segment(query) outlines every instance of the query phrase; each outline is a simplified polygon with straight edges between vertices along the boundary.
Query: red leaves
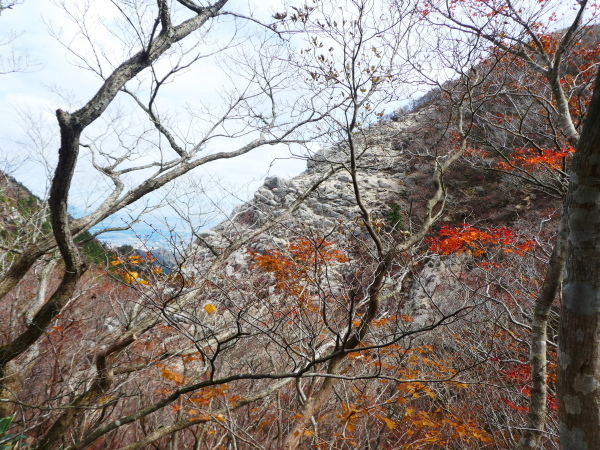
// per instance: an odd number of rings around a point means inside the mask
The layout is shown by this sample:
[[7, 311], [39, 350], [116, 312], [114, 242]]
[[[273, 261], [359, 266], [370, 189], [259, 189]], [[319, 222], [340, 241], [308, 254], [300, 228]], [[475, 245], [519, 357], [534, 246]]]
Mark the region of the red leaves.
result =
[[530, 173], [543, 167], [555, 170], [562, 170], [566, 161], [574, 154], [574, 148], [569, 147], [564, 150], [558, 151], [548, 149], [540, 150], [529, 148], [516, 148], [509, 161], [504, 161], [497, 163], [496, 168], [505, 171], [511, 171], [517, 169], [525, 170]]
[[501, 249], [505, 253], [509, 253], [513, 252], [521, 255], [533, 248], [534, 242], [530, 240], [520, 242], [518, 237], [510, 230], [504, 227], [481, 230], [464, 223], [459, 227], [452, 227], [448, 225], [443, 225], [439, 233], [442, 238], [428, 238], [429, 250], [435, 253], [445, 255], [456, 253], [469, 253], [475, 256], [480, 256], [492, 249], [497, 248]]
[[[531, 389], [529, 384], [531, 379], [531, 367], [528, 363], [527, 364], [519, 365], [514, 369], [505, 371], [501, 369], [500, 374], [519, 388], [519, 393], [528, 399], [531, 395]], [[558, 405], [556, 397], [548, 393], [546, 400], [546, 406], [551, 411], [558, 411]], [[506, 398], [501, 399], [513, 410], [523, 412], [528, 412], [528, 406], [520, 406]], [[551, 385], [555, 380], [555, 376], [554, 374], [555, 368], [554, 364], [550, 363], [549, 366], [550, 373], [547, 375], [548, 381]]]
[[528, 408], [524, 406], [520, 406], [518, 405], [506, 398], [503, 398], [503, 401], [512, 409], [516, 411], [527, 412], [528, 410]]

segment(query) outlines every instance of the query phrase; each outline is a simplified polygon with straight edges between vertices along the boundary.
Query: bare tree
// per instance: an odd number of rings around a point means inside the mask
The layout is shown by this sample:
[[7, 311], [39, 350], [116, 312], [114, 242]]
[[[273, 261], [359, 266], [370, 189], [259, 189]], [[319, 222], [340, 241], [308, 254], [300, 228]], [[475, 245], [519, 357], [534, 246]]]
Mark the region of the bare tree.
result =
[[[408, 3], [381, 4], [375, 1], [322, 2], [278, 11], [271, 25], [226, 9], [226, 0], [204, 5], [186, 0], [152, 3], [114, 2], [117, 19], [105, 24], [124, 43], [124, 58], [94, 39], [96, 20], [91, 2], [63, 8], [77, 26], [77, 39], [64, 44], [76, 65], [96, 75], [101, 85], [90, 100], [68, 111], [57, 110], [61, 148], [48, 199], [49, 223], [45, 211], [35, 213], [15, 238], [18, 248], [7, 243], [0, 283], [2, 314], [10, 325], [3, 328], [0, 352], [2, 415], [16, 414], [19, 431], [37, 448], [140, 448], [151, 445], [167, 448], [297, 448], [309, 445], [346, 445], [347, 439], [364, 448], [431, 443], [438, 445], [509, 445], [517, 422], [509, 413], [490, 411], [489, 403], [519, 398], [519, 391], [507, 399], [497, 393], [511, 390], [498, 379], [497, 365], [521, 359], [519, 351], [500, 346], [508, 341], [527, 346], [523, 336], [530, 332], [542, 340], [533, 344], [532, 437], [539, 443], [546, 409], [546, 329], [561, 270], [562, 246], [556, 245], [531, 326], [524, 305], [534, 288], [523, 274], [536, 278], [550, 255], [521, 257], [525, 247], [505, 237], [509, 249], [469, 249], [455, 258], [437, 256], [428, 237], [456, 199], [449, 191], [451, 176], [475, 141], [495, 150], [503, 138], [536, 142], [525, 130], [526, 108], [514, 114], [517, 118], [486, 135], [480, 130], [520, 92], [505, 95], [506, 104], [485, 110], [511, 82], [496, 71], [502, 60], [515, 58], [544, 76], [553, 95], [569, 96], [560, 80], [560, 62], [580, 31], [584, 4], [552, 55], [531, 22], [520, 23], [517, 9], [493, 9], [494, 20], [475, 25], [461, 13], [428, 3], [427, 10]], [[102, 221], [146, 201], [146, 211], [157, 204], [157, 191], [199, 167], [241, 156], [267, 145], [318, 143], [324, 148], [309, 157], [309, 168], [288, 191], [283, 180], [269, 178], [255, 196], [212, 231], [193, 231], [190, 246], [172, 238], [173, 259], [163, 263], [150, 253], [112, 253], [102, 268], [83, 262], [80, 238]], [[203, 75], [203, 61], [217, 55], [233, 87], [222, 95], [220, 105], [189, 106], [180, 117], [164, 106], [170, 83], [187, 74]], [[417, 166], [409, 199], [380, 198], [368, 178], [376, 171], [395, 171], [406, 160]], [[93, 199], [91, 212], [75, 220], [67, 214], [79, 168], [91, 167], [107, 187]], [[399, 89], [405, 82], [432, 86], [434, 90], [401, 121], [384, 120], [383, 107], [400, 99]], [[525, 104], [546, 104], [548, 128], [559, 124], [555, 142], [575, 142], [579, 127], [566, 105], [543, 97]], [[303, 211], [319, 197], [337, 196], [349, 192], [338, 220], [309, 221]], [[408, 286], [421, 293], [432, 313], [417, 320], [405, 314]], [[495, 32], [495, 18], [513, 21], [526, 30], [507, 43]], [[450, 285], [427, 286], [424, 273], [439, 265]], [[176, 193], [173, 207], [194, 227], [190, 202]], [[477, 385], [480, 398], [453, 390]], [[501, 52], [482, 52], [481, 41], [492, 42]], [[476, 262], [476, 256], [487, 252], [489, 267]], [[218, 31], [233, 24], [235, 29], [225, 39]], [[478, 417], [470, 408], [476, 404], [484, 410]], [[458, 405], [464, 418], [450, 410]]]
[[[515, 73], [522, 73], [514, 84], [524, 97], [532, 99], [541, 106], [524, 107], [517, 127], [504, 120], [500, 126], [511, 135], [523, 139], [526, 146], [541, 149], [553, 146], [556, 152], [564, 152], [565, 148], [577, 146], [582, 116], [574, 117], [580, 109], [575, 107], [577, 96], [585, 92], [588, 96], [592, 80], [590, 76], [597, 64], [597, 56], [584, 63], [586, 76], [578, 75], [580, 81], [586, 80], [580, 88], [569, 89], [579, 81], [568, 81], [571, 53], [584, 40], [587, 33], [591, 33], [595, 9], [586, 1], [576, 2], [573, 6], [574, 14], [558, 23], [556, 11], [562, 4], [550, 2], [542, 2], [535, 7], [515, 2], [485, 2], [429, 3], [423, 6], [423, 13], [431, 23], [443, 24], [451, 30], [479, 37], [493, 46], [496, 55], [504, 60], [511, 59], [518, 62]], [[566, 231], [564, 224], [569, 219], [563, 217], [544, 283], [538, 296], [532, 318], [533, 324], [531, 343], [532, 388], [528, 428], [523, 434], [518, 448], [536, 448], [539, 444], [545, 424], [547, 412], [547, 330], [551, 307], [560, 288], [565, 259]], [[518, 129], [531, 118], [534, 109], [541, 110], [547, 116], [549, 144], [539, 135], [527, 137]], [[566, 173], [554, 170], [554, 177], [558, 176], [558, 180], [551, 189], [561, 197], [566, 191]], [[542, 82], [537, 89], [527, 93], [527, 85], [537, 76], [542, 76]], [[542, 187], [548, 183], [525, 173], [525, 178]], [[522, 76], [528, 72], [536, 75], [528, 79]], [[504, 95], [505, 88], [500, 87], [496, 94]], [[520, 110], [511, 106], [512, 115]], [[543, 90], [549, 91], [547, 95], [541, 96]], [[556, 116], [555, 124], [551, 116]]]
[[[247, 74], [245, 84], [238, 84], [238, 91], [231, 95], [220, 112], [213, 111], [196, 119], [210, 120], [208, 126], [196, 128], [194, 137], [178, 134], [176, 123], [162, 118], [157, 105], [159, 90], [179, 73], [199, 64], [205, 55], [195, 49], [196, 41], [210, 35], [210, 24], [226, 14], [223, 9], [227, 2], [221, 1], [204, 6], [184, 0], [175, 4], [159, 1], [145, 9], [138, 9], [135, 5], [115, 4], [123, 27], [126, 59], [114, 62], [110, 54], [95, 46], [90, 25], [89, 8], [85, 6], [77, 17], [77, 9], [65, 4], [63, 9], [78, 25], [78, 36], [91, 46], [90, 59], [74, 52], [78, 65], [95, 73], [100, 80], [100, 87], [88, 102], [73, 112], [58, 109], [56, 113], [60, 131], [60, 150], [48, 201], [52, 233], [42, 232], [22, 248], [2, 273], [1, 294], [4, 301], [10, 300], [9, 294], [36, 264], [58, 247], [64, 262], [64, 274], [47, 301], [35, 305], [34, 310], [22, 311], [29, 318], [14, 336], [8, 338], [0, 349], [0, 364], [4, 378], [7, 365], [34, 349], [56, 317], [72, 299], [77, 298], [76, 289], [87, 268], [74, 239], [96, 224], [193, 169], [212, 162], [236, 157], [266, 145], [305, 142], [299, 131], [306, 126], [316, 122], [327, 114], [327, 110], [316, 112], [310, 105], [309, 98], [279, 106], [279, 98], [282, 94], [281, 78], [287, 75], [284, 57], [253, 68], [257, 71]], [[82, 218], [72, 219], [68, 212], [71, 185], [82, 147], [89, 154], [94, 168], [114, 186], [97, 204], [97, 208]], [[149, 126], [141, 125], [137, 128], [138, 135], [132, 139], [125, 138], [125, 132], [117, 123], [119, 116], [98, 131], [98, 123], [111, 112], [110, 108], [115, 99], [124, 96], [132, 98], [140, 113], [134, 120], [140, 120], [145, 116]], [[226, 138], [241, 139], [250, 137], [235, 150], [218, 152], [207, 150], [214, 140]], [[113, 142], [102, 141], [107, 130], [118, 132], [124, 138], [121, 152], [112, 152]], [[98, 358], [105, 361], [132, 340], [119, 340]], [[137, 165], [133, 160], [142, 150], [140, 143], [149, 141], [148, 134], [153, 134], [152, 141], [145, 150], [150, 159]], [[145, 179], [138, 179], [128, 188], [125, 178], [137, 172], [149, 174]], [[104, 389], [106, 373], [100, 367], [98, 389]], [[13, 398], [14, 393], [5, 385], [2, 397]], [[170, 61], [165, 71], [162, 61]]]

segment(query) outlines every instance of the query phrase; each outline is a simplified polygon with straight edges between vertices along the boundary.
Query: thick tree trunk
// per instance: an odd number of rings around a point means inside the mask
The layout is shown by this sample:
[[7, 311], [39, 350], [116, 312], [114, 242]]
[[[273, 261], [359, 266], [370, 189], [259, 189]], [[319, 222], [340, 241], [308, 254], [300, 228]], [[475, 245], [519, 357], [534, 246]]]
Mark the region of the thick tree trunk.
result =
[[566, 262], [567, 276], [564, 289], [559, 341], [559, 354], [558, 389], [561, 448], [571, 450], [597, 449], [600, 444], [600, 76], [599, 72], [594, 93], [570, 172], [570, 183], [566, 206], [568, 226], [567, 258]]

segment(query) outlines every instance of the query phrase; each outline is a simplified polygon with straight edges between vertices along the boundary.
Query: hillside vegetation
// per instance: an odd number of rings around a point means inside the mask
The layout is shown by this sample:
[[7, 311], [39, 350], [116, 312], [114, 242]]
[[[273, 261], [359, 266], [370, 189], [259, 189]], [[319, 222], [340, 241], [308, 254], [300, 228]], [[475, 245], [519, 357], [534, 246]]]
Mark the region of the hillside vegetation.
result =
[[[98, 74], [99, 89], [76, 111], [57, 110], [59, 156], [48, 199], [39, 199], [5, 173], [0, 174], [0, 448], [71, 449], [474, 449], [591, 449], [598, 442], [600, 399], [596, 282], [600, 248], [597, 227], [600, 95], [597, 6], [578, 0], [560, 25], [555, 11], [563, 2], [542, 1], [519, 4], [501, 1], [388, 2], [384, 14], [378, 1], [318, 2], [275, 12], [269, 24], [224, 10], [227, 0], [204, 6], [192, 0], [139, 4], [118, 1], [121, 52], [109, 51], [93, 39], [86, 14], [75, 21], [87, 43], [99, 51], [83, 65]], [[307, 169], [292, 180], [270, 175], [249, 201], [236, 206], [223, 222], [210, 229], [195, 230], [188, 246], [172, 235], [160, 250], [104, 247], [89, 232], [105, 219], [144, 201], [193, 169], [280, 144], [302, 149]], [[236, 73], [221, 109], [194, 110], [188, 104], [182, 117], [160, 108], [159, 90], [186, 70], [204, 77], [201, 61], [220, 53], [224, 79]], [[75, 218], [68, 214], [75, 170], [86, 161], [111, 188], [87, 215]], [[209, 193], [192, 185], [169, 204], [192, 224], [192, 199]], [[214, 49], [208, 36], [230, 16], [239, 24], [228, 43]], [[427, 93], [390, 115], [382, 108], [399, 100], [399, 90], [427, 86]], [[124, 120], [124, 106], [140, 109]], [[106, 130], [91, 124], [106, 119]], [[97, 21], [112, 32], [111, 21]]]

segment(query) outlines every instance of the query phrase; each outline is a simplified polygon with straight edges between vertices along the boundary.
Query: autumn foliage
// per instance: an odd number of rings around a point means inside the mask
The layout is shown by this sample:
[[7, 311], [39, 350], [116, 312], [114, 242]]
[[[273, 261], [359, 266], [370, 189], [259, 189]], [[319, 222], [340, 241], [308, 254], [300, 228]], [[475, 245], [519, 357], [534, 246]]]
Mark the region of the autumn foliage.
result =
[[429, 246], [429, 250], [435, 253], [443, 255], [449, 255], [453, 253], [467, 253], [477, 257], [483, 256], [487, 252], [494, 250], [499, 250], [504, 253], [515, 253], [521, 255], [533, 248], [535, 244], [532, 240], [524, 240], [520, 238], [512, 231], [504, 227], [482, 230], [465, 223], [458, 227], [454, 227], [447, 225], [443, 225], [438, 233], [439, 237], [432, 237], [427, 239]]

